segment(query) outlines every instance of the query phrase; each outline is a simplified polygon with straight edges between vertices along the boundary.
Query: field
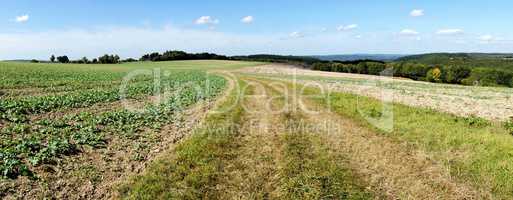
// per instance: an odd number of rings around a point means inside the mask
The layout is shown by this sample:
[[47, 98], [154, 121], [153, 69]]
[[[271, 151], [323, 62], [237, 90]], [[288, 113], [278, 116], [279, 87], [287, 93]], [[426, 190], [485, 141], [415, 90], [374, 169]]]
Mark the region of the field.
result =
[[438, 84], [387, 77], [313, 71], [268, 63], [204, 60], [200, 61], [145, 62], [108, 65], [42, 64], [0, 62], [0, 126], [1, 130], [0, 157], [0, 197], [8, 199], [38, 199], [47, 198], [72, 199], [347, 199], [513, 199], [513, 124], [509, 121], [513, 114], [512, 89]]

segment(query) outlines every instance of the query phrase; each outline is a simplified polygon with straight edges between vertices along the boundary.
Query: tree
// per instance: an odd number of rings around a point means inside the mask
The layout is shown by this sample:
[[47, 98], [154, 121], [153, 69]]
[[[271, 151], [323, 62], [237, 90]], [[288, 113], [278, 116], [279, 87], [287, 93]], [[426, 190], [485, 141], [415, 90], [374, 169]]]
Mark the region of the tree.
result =
[[426, 75], [426, 79], [431, 82], [441, 82], [442, 78], [442, 74], [441, 70], [437, 67], [434, 68], [429, 70]]
[[121, 58], [117, 55], [110, 55], [106, 54], [98, 58], [98, 61], [103, 64], [112, 64], [119, 63], [120, 59]]
[[467, 67], [459, 66], [450, 66], [445, 69], [447, 72], [445, 77], [445, 81], [449, 83], [461, 83], [463, 79], [467, 78], [469, 77], [471, 73], [471, 69]]
[[69, 58], [65, 55], [63, 56], [59, 56], [57, 57], [57, 61], [61, 63], [69, 63]]
[[87, 57], [83, 57], [80, 61], [80, 63], [86, 64], [90, 62], [89, 61]]
[[96, 58], [95, 57], [92, 61], [93, 64], [97, 64], [98, 63], [98, 59]]
[[52, 54], [50, 58], [50, 61], [53, 63], [55, 60], [55, 56]]

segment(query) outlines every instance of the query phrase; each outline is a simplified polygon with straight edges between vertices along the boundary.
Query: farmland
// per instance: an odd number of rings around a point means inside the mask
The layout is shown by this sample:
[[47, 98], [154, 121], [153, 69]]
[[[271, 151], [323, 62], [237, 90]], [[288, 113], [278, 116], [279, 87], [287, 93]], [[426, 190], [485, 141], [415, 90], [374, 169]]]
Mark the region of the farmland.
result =
[[[511, 88], [466, 86], [421, 82], [402, 78], [314, 71], [290, 66], [256, 62], [201, 60], [164, 62], [136, 62], [111, 65], [6, 63], [0, 63], [1, 88], [1, 173], [0, 193], [2, 198], [132, 199], [426, 199], [512, 199], [513, 144], [512, 127], [509, 117], [513, 116]], [[382, 100], [387, 95], [393, 98]]]
[[[191, 62], [160, 63], [156, 65], [152, 63], [139, 63], [139, 70], [147, 70], [124, 83], [123, 78], [137, 67], [132, 65], [118, 65], [114, 66], [102, 65], [89, 66], [79, 65], [59, 65], [16, 63], [1, 63], [2, 79], [2, 99], [0, 103], [1, 119], [1, 171], [4, 178], [14, 179], [22, 176], [34, 184], [38, 182], [30, 179], [40, 179], [50, 182], [54, 175], [52, 172], [62, 167], [70, 167], [78, 173], [86, 166], [87, 173], [96, 173], [95, 166], [101, 162], [112, 165], [111, 161], [96, 161], [96, 156], [122, 155], [126, 151], [133, 151], [126, 162], [146, 160], [148, 151], [164, 138], [167, 131], [181, 123], [182, 118], [180, 114], [187, 108], [200, 102], [208, 102], [221, 93], [226, 83], [222, 77], [209, 75], [204, 71], [209, 65], [211, 69], [237, 67], [243, 63], [232, 62], [230, 63], [218, 62], [191, 61]], [[21, 183], [28, 191], [21, 191], [26, 194], [37, 192], [36, 188]], [[2, 191], [6, 191], [9, 187], [19, 187], [20, 182], [13, 182], [14, 185], [2, 184]], [[76, 161], [89, 162], [84, 166], [66, 166]], [[133, 105], [138, 111], [127, 110], [125, 104]], [[121, 84], [126, 84], [125, 92], [120, 92]], [[155, 82], [155, 77], [159, 78], [157, 88]], [[64, 176], [71, 175], [67, 171]], [[63, 158], [70, 160], [62, 162]]]

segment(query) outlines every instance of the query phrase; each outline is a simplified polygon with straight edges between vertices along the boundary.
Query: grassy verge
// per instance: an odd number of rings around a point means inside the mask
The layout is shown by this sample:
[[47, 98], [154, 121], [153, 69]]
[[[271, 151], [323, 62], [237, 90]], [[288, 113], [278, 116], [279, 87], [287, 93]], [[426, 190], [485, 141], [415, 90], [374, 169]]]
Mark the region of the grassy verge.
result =
[[126, 184], [120, 187], [119, 191], [121, 198], [132, 199], [181, 199], [218, 198], [223, 195], [216, 190], [216, 186], [223, 175], [223, 171], [224, 165], [238, 155], [234, 154], [239, 146], [234, 141], [238, 133], [242, 121], [243, 111], [237, 96], [235, 89], [222, 106], [221, 104], [220, 111], [233, 105], [238, 105], [228, 111], [209, 115], [207, 118], [203, 127], [198, 129], [191, 137], [176, 147], [172, 152], [152, 163], [145, 173], [132, 179]]
[[[393, 103], [394, 127], [392, 132], [383, 132], [369, 124], [359, 112], [369, 113], [375, 116], [381, 116], [382, 103], [376, 99], [344, 93], [334, 93], [329, 98], [316, 100], [324, 105], [329, 105], [337, 113], [350, 118], [383, 134], [409, 143], [426, 152], [436, 160], [449, 168], [452, 176], [457, 177], [459, 181], [469, 183], [479, 190], [492, 193], [497, 199], [513, 199], [513, 185], [511, 181], [513, 177], [513, 138], [506, 129], [483, 119], [472, 117], [468, 118], [458, 117], [428, 109], [416, 108]], [[306, 94], [314, 94], [319, 91], [313, 90], [307, 90]]]
[[282, 187], [284, 199], [372, 199], [372, 195], [362, 187], [356, 177], [352, 175], [351, 171], [343, 165], [346, 163], [342, 157], [331, 154], [323, 142], [323, 140], [319, 135], [308, 133], [302, 123], [304, 120], [297, 114], [286, 113], [284, 116], [287, 122], [287, 131], [282, 138], [284, 145], [284, 166], [282, 172]]

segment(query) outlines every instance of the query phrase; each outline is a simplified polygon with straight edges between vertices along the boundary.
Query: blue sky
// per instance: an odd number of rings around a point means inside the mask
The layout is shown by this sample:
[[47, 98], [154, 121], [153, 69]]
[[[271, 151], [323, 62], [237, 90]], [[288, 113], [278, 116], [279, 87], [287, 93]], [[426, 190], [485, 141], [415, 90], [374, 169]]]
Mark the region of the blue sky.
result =
[[193, 52], [207, 51], [229, 55], [267, 53], [302, 55], [319, 54], [382, 53], [407, 54], [430, 52], [513, 52], [513, 27], [511, 23], [513, 2], [505, 0], [479, 1], [475, 0], [459, 0], [443, 1], [439, 0], [419, 1], [408, 0], [370, 1], [329, 0], [321, 1], [306, 0], [242, 1], [98, 1], [40, 1], [19, 0], [2, 2], [0, 13], [0, 59], [21, 59], [32, 58], [45, 59], [51, 54], [61, 55], [65, 54], [75, 58], [83, 56], [94, 57], [106, 53], [116, 53], [124, 57], [138, 57], [145, 52], [178, 49]]

